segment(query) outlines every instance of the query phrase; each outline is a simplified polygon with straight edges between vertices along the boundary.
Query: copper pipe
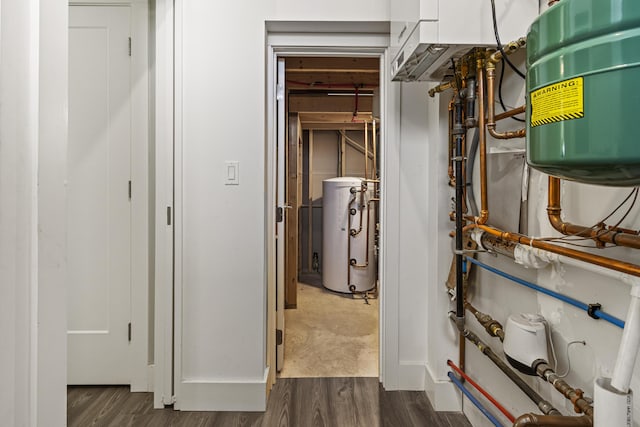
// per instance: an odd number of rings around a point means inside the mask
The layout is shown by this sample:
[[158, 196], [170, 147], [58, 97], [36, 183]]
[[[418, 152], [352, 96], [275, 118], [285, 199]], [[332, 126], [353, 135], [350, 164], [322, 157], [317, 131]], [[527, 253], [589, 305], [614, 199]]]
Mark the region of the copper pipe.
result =
[[548, 185], [548, 205], [547, 210], [549, 221], [553, 228], [565, 235], [584, 237], [594, 240], [599, 246], [603, 246], [607, 243], [631, 248], [640, 249], [640, 236], [635, 230], [613, 229], [607, 230], [606, 224], [600, 224], [597, 228], [587, 227], [566, 222], [561, 219], [561, 211], [560, 179], [555, 177], [549, 176]]
[[531, 413], [527, 413], [520, 416], [513, 425], [513, 427], [580, 427], [593, 426], [593, 420], [586, 416], [578, 416], [580, 417], [570, 416], [540, 415]]
[[377, 179], [377, 149], [376, 128], [376, 122], [375, 118], [372, 122], [372, 136], [373, 142], [372, 140], [373, 150], [373, 164], [372, 179]]
[[488, 202], [487, 179], [486, 138], [484, 100], [485, 102], [484, 73], [484, 59], [480, 56], [477, 60], [477, 79], [478, 101], [478, 124], [479, 140], [480, 162], [481, 196], [481, 207], [480, 216], [474, 220], [477, 224], [486, 224], [489, 217]]
[[494, 65], [502, 61], [503, 57], [503, 53], [509, 55], [515, 52], [521, 48], [526, 46], [526, 37], [522, 37], [518, 39], [507, 44], [502, 46], [502, 51], [498, 50], [493, 52], [487, 59], [489, 63], [494, 64]]
[[434, 97], [436, 93], [440, 93], [446, 91], [444, 90], [452, 89], [456, 87], [455, 80], [450, 80], [452, 81], [445, 82], [429, 90], [428, 93], [430, 97]]
[[[365, 256], [365, 264], [357, 264], [357, 262], [353, 264], [349, 263], [355, 268], [364, 268], [368, 267], [369, 263], [369, 248], [370, 238], [369, 240], [370, 234], [370, 219], [371, 215], [370, 208], [371, 203], [380, 201], [378, 198], [371, 198], [367, 203], [367, 220], [366, 233]], [[349, 256], [350, 259], [350, 253]]]
[[364, 155], [365, 159], [364, 170], [364, 178], [367, 179], [369, 178], [368, 173], [368, 159], [369, 155], [368, 146], [368, 124], [366, 120], [364, 122], [364, 138], [365, 150]]
[[463, 332], [459, 332], [459, 349], [458, 366], [462, 372], [466, 372], [466, 342], [465, 337]]
[[524, 137], [526, 133], [526, 129], [520, 129], [516, 131], [498, 132], [496, 131], [495, 108], [495, 90], [494, 86], [495, 80], [495, 65], [492, 61], [487, 61], [486, 68], [487, 90], [487, 114], [488, 116], [486, 125], [489, 132], [495, 139], [505, 139], [520, 138]]
[[347, 286], [351, 288], [351, 261], [350, 263], [351, 255], [351, 218], [352, 216], [350, 212], [352, 208], [353, 203], [356, 201], [357, 197], [355, 194], [351, 199], [349, 203], [349, 215], [347, 231]]
[[474, 315], [476, 319], [485, 329], [490, 336], [494, 337], [498, 337], [500, 341], [504, 341], [505, 333], [503, 327], [499, 322], [494, 319], [489, 315], [481, 312], [468, 302], [465, 302], [465, 307]]
[[496, 122], [516, 115], [524, 113], [526, 110], [526, 105], [523, 105], [519, 107], [499, 114], [495, 115], [495, 118], [494, 118]]
[[534, 239], [515, 233], [508, 232], [484, 225], [474, 224], [470, 224], [468, 228], [479, 228], [486, 232], [503, 240], [511, 241], [522, 244], [534, 247], [596, 265], [621, 272], [627, 274], [640, 277], [640, 265], [628, 263], [623, 261], [597, 255], [568, 248], [544, 241]]
[[557, 374], [545, 361], [536, 365], [536, 374], [554, 386], [556, 390], [560, 392], [564, 397], [571, 401], [574, 405], [574, 409], [576, 413], [583, 413], [593, 419], [594, 410], [593, 406], [583, 398], [583, 391], [579, 389], [575, 389], [560, 377]]

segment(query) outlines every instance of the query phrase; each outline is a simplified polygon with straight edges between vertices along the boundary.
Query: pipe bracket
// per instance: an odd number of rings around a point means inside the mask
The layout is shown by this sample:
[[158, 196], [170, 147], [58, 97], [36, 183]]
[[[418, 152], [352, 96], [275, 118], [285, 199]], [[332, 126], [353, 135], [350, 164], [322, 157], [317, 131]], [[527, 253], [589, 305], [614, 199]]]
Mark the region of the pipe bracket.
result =
[[588, 309], [587, 311], [588, 315], [594, 319], [600, 319], [600, 317], [594, 312], [596, 311], [600, 311], [602, 307], [603, 306], [599, 303], [593, 303], [588, 305]]

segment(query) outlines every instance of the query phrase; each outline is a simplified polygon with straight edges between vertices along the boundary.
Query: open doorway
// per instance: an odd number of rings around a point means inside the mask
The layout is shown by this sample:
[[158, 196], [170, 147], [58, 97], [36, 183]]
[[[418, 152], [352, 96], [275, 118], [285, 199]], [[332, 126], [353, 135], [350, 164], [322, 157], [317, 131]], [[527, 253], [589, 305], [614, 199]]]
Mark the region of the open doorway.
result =
[[284, 166], [284, 235], [279, 235], [284, 241], [284, 306], [281, 347], [278, 368], [280, 377], [379, 377], [379, 339], [378, 270], [380, 163], [380, 60], [379, 56], [373, 57], [290, 56], [283, 58], [284, 68], [283, 82], [285, 159]]

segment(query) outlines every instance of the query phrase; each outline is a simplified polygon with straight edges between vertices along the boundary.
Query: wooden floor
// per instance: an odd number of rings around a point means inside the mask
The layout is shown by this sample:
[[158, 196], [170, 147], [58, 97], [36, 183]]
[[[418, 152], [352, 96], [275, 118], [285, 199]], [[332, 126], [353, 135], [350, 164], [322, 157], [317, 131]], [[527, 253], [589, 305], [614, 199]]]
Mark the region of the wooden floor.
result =
[[302, 426], [306, 427], [395, 426], [460, 427], [471, 426], [464, 415], [456, 413], [436, 413], [423, 392], [385, 392], [379, 384], [377, 378], [313, 378], [295, 379], [278, 379], [272, 392], [266, 412], [179, 412], [170, 408], [158, 410], [152, 409], [152, 393], [129, 393], [128, 387], [68, 387], [68, 426], [136, 426], [195, 426], [258, 426], [267, 427]]

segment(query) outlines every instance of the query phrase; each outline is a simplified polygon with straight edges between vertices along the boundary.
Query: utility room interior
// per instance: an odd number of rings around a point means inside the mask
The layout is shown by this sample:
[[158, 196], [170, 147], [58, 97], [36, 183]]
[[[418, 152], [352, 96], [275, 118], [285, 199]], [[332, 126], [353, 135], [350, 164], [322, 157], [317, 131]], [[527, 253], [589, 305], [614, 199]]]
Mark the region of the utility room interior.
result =
[[380, 172], [380, 62], [378, 57], [346, 57], [285, 57], [287, 134], [285, 234], [286, 238], [284, 361], [278, 368], [280, 378], [331, 377], [378, 377], [379, 319], [377, 259], [379, 228], [378, 212]]

